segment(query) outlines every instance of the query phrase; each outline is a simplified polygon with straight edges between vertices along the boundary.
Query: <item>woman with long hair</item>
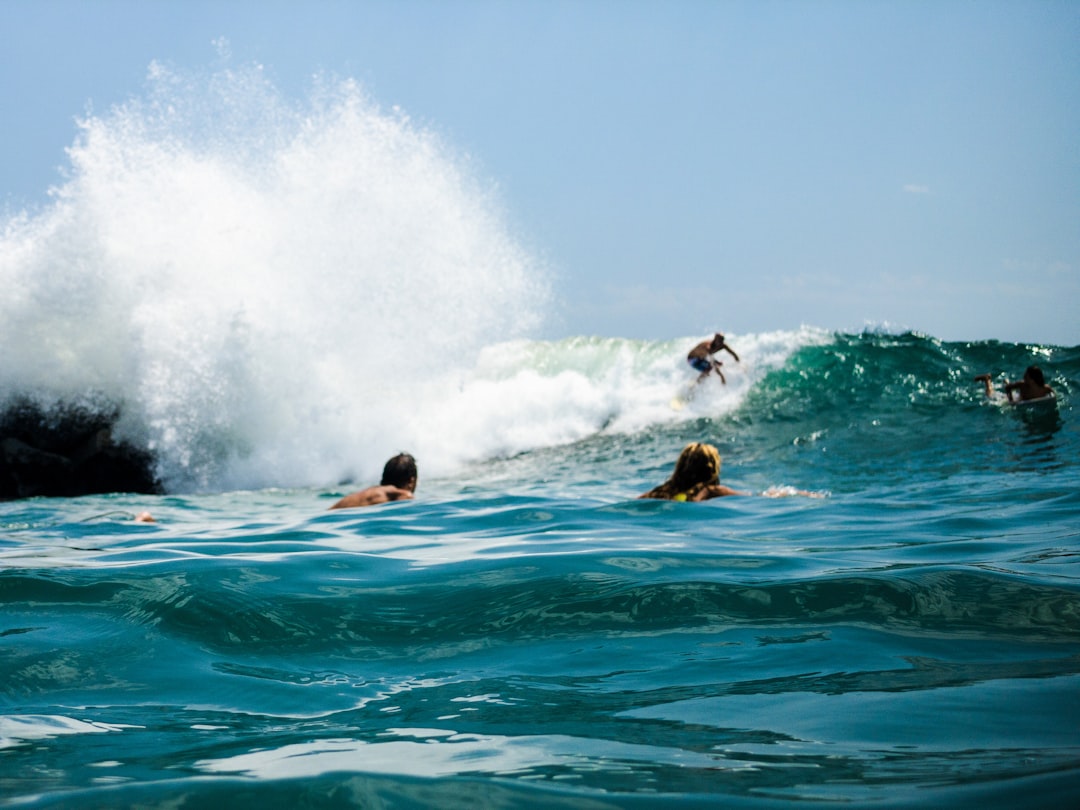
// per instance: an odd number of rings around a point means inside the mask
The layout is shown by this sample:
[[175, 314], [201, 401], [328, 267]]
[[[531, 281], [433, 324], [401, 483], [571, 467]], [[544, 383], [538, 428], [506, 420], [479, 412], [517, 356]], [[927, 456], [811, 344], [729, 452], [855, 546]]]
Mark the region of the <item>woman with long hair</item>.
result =
[[[729, 495], [751, 495], [752, 493], [735, 490], [719, 483], [721, 457], [717, 448], [710, 444], [695, 442], [685, 447], [677, 460], [674, 471], [670, 478], [662, 484], [639, 496], [643, 498], [696, 502]], [[766, 497], [782, 497], [794, 495], [819, 498], [824, 494], [784, 487], [771, 487], [760, 494]]]
[[687, 445], [681, 453], [676, 463], [674, 471], [669, 480], [638, 497], [658, 499], [695, 502], [728, 495], [745, 495], [750, 493], [736, 491], [719, 483], [719, 477], [722, 460], [718, 450], [714, 445], [696, 442]]

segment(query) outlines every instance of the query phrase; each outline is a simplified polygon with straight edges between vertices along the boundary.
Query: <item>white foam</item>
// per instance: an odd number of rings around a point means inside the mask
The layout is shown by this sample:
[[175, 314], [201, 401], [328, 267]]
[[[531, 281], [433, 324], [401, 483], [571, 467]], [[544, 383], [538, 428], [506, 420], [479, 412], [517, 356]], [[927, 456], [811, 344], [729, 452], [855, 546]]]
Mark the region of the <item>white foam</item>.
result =
[[399, 426], [408, 422], [430, 375], [471, 366], [483, 345], [529, 333], [543, 318], [548, 288], [544, 271], [512, 238], [491, 190], [478, 182], [463, 159], [400, 112], [384, 112], [353, 82], [320, 82], [305, 101], [290, 103], [271, 87], [258, 67], [203, 76], [178, 75], [153, 66], [147, 96], [81, 122], [67, 178], [44, 211], [8, 218], [0, 240], [0, 346], [0, 383], [5, 391], [35, 391], [48, 400], [97, 391], [126, 405], [120, 437], [148, 443], [160, 454], [166, 483], [177, 489], [318, 483], [358, 465], [367, 473], [398, 447]]
[[485, 347], [475, 367], [462, 373], [454, 382], [436, 377], [417, 405], [417, 418], [410, 422], [410, 446], [424, 455], [433, 472], [446, 472], [463, 463], [576, 441], [598, 433], [632, 433], [658, 425], [722, 416], [740, 407], [753, 386], [771, 370], [780, 366], [799, 346], [830, 340], [830, 335], [819, 330], [804, 329], [799, 331], [727, 336], [742, 362], [725, 361], [726, 385], [713, 378], [702, 383], [682, 411], [671, 408], [672, 397], [692, 386], [698, 374], [687, 365], [685, 355], [700, 337], [654, 342], [609, 338], [570, 338], [559, 341], [510, 341]]

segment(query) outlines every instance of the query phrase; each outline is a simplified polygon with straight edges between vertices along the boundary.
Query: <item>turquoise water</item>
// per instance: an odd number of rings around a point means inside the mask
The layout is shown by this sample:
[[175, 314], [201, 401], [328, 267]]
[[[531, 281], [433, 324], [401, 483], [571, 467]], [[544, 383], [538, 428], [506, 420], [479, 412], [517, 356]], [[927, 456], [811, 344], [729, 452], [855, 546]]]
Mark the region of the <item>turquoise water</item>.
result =
[[[421, 479], [416, 501], [358, 510], [326, 511], [353, 483], [234, 489], [261, 447], [228, 443], [168, 495], [40, 499], [0, 503], [0, 803], [32, 807], [345, 807], [565, 807], [1070, 806], [1080, 795], [1080, 441], [1074, 404], [1080, 382], [1080, 348], [944, 342], [914, 334], [731, 335], [744, 362], [727, 364], [728, 387], [710, 381], [682, 412], [668, 402], [687, 380], [685, 341], [656, 343], [586, 338], [495, 347], [436, 399], [438, 407], [477, 415], [441, 437], [418, 428], [406, 438], [419, 459]], [[725, 498], [703, 504], [638, 501], [634, 496], [666, 478], [683, 444], [713, 441], [724, 455], [723, 482], [750, 491], [789, 486], [822, 492], [824, 498]], [[1013, 409], [985, 401], [973, 374], [1017, 375], [1038, 361], [1061, 396], [1057, 408]], [[380, 445], [356, 462], [364, 485], [386, 457]], [[130, 520], [144, 508], [156, 515], [155, 525]]]
[[[16, 807], [424, 807], [1072, 807], [1080, 796], [1080, 490], [1077, 418], [1080, 348], [944, 341], [891, 330], [842, 335], [820, 329], [734, 334], [722, 311], [678, 339], [655, 341], [589, 336], [537, 341], [558, 320], [558, 287], [545, 263], [524, 249], [478, 165], [398, 110], [383, 111], [355, 82], [321, 79], [306, 100], [284, 98], [257, 66], [183, 75], [155, 63], [141, 97], [82, 120], [60, 183], [40, 210], [3, 214], [0, 231], [0, 395], [26, 397], [46, 412], [64, 402], [116, 406], [115, 438], [152, 452], [166, 495], [36, 499], [0, 503], [0, 805]], [[723, 483], [752, 492], [789, 486], [825, 497], [727, 498], [698, 505], [635, 499], [667, 476], [688, 441], [713, 441], [724, 455]], [[327, 511], [346, 491], [375, 482], [386, 458], [405, 450], [419, 459], [417, 500], [362, 510]], [[1034, 361], [1061, 395], [1057, 407], [1012, 409], [985, 400], [974, 374], [1017, 377]], [[720, 327], [742, 360], [725, 359], [726, 386], [710, 379], [680, 411], [670, 405], [692, 379], [685, 352]], [[739, 267], [716, 270], [716, 284], [738, 285]], [[131, 520], [148, 509], [157, 523]]]

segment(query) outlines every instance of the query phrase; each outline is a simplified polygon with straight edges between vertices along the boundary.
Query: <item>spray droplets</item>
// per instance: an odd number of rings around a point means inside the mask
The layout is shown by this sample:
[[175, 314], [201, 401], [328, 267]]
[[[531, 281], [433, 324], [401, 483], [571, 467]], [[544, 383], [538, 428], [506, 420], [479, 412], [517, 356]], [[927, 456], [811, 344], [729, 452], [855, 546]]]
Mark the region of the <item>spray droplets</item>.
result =
[[467, 367], [486, 344], [527, 334], [543, 317], [548, 292], [544, 272], [509, 234], [493, 194], [435, 134], [418, 128], [397, 107], [385, 114], [355, 81], [320, 78], [302, 101], [282, 97], [258, 65], [190, 76], [154, 63], [145, 95], [80, 122], [80, 135], [69, 151], [72, 170], [47, 210], [5, 222], [0, 247], [0, 283], [17, 292], [0, 301], [0, 379], [10, 390], [49, 391], [61, 397], [93, 388], [123, 406], [126, 423], [160, 453], [163, 477], [171, 488], [316, 484], [335, 479], [362, 454], [383, 455], [382, 442], [399, 443], [379, 421], [408, 407], [419, 379]]

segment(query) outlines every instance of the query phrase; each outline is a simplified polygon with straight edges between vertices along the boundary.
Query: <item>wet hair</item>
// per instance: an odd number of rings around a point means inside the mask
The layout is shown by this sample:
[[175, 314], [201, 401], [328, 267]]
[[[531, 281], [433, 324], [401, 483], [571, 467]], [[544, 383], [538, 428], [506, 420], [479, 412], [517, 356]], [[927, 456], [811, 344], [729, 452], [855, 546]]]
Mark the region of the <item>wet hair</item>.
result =
[[662, 484], [641, 496], [646, 498], [671, 499], [683, 494], [687, 500], [692, 500], [702, 489], [719, 483], [719, 476], [722, 463], [720, 453], [714, 445], [696, 442], [687, 445], [680, 454], [671, 477]]
[[388, 460], [385, 465], [382, 476], [381, 485], [396, 486], [404, 489], [409, 483], [417, 478], [417, 467], [414, 457], [406, 453], [401, 453]]
[[1040, 367], [1032, 365], [1025, 370], [1025, 376], [1028, 377], [1039, 386], [1044, 386], [1046, 385], [1043, 373]]

